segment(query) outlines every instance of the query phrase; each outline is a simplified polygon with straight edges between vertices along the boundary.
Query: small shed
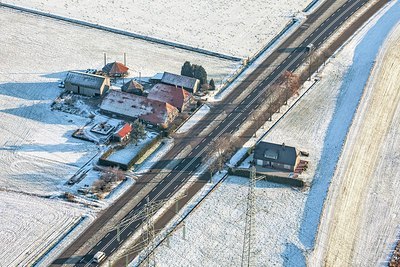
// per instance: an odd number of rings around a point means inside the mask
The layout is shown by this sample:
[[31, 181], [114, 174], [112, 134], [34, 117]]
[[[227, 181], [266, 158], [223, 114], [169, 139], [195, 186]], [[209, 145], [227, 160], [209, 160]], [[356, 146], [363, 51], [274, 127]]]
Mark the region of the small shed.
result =
[[199, 80], [194, 78], [176, 74], [170, 73], [165, 71], [161, 79], [161, 83], [162, 83], [179, 87], [184, 89], [191, 93], [194, 93], [198, 90], [200, 82]]
[[254, 153], [254, 163], [259, 166], [269, 168], [274, 168], [287, 171], [294, 171], [299, 162], [300, 162], [299, 153], [297, 149], [291, 146], [287, 146], [283, 143], [284, 144], [277, 144], [266, 142], [261, 142], [256, 145]]
[[115, 61], [116, 62], [109, 63], [105, 65], [102, 69], [103, 73], [107, 74], [110, 77], [122, 77], [127, 75], [128, 73], [129, 68], [123, 64]]
[[103, 76], [92, 74], [76, 71], [68, 72], [64, 82], [65, 84], [65, 90], [70, 91], [74, 93], [83, 95], [88, 96], [101, 96], [108, 90], [110, 86], [110, 82], [109, 78]]
[[121, 89], [124, 92], [131, 93], [139, 95], [143, 95], [143, 91], [144, 89], [142, 85], [133, 79], [129, 81], [122, 86]]
[[116, 131], [113, 137], [114, 141], [121, 142], [128, 140], [130, 137], [130, 133], [131, 135], [132, 128], [131, 124], [127, 123], [125, 123], [121, 128]]

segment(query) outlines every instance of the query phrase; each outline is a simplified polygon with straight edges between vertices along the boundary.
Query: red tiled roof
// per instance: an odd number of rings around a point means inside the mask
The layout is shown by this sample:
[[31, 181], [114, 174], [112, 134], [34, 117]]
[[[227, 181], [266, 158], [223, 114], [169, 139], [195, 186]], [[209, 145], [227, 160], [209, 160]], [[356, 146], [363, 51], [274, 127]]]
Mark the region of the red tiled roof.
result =
[[117, 133], [118, 136], [122, 138], [124, 137], [131, 132], [132, 128], [132, 126], [128, 123], [126, 123]]
[[105, 65], [102, 70], [104, 72], [111, 76], [118, 75], [126, 74], [129, 69], [128, 67], [123, 64], [119, 62], [113, 62]]
[[163, 102], [165, 102], [181, 110], [182, 110], [183, 107], [187, 102], [190, 96], [190, 93], [183, 89], [178, 87], [164, 84], [158, 83], [150, 90], [148, 97], [149, 99], [156, 100]]

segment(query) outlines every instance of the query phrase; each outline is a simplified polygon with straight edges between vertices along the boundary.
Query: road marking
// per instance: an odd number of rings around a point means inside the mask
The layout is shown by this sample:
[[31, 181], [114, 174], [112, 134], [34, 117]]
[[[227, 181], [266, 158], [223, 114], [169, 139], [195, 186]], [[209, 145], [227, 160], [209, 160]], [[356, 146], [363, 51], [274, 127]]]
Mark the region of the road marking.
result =
[[[110, 232], [108, 232], [105, 237], [106, 239], [110, 234]], [[132, 209], [131, 213], [133, 211]]]
[[139, 226], [139, 225], [138, 223], [135, 227], [136, 230]]
[[[194, 157], [171, 181], [167, 185], [167, 186], [162, 189], [153, 199], [157, 199], [160, 195], [162, 193], [169, 187], [171, 183], [183, 174], [190, 165], [194, 163], [195, 157]], [[235, 116], [234, 120], [229, 121], [222, 131], [217, 133], [213, 140], [219, 137], [240, 117], [240, 113]], [[243, 111], [244, 111], [254, 104], [254, 101], [263, 94], [266, 89], [265, 87], [258, 92], [257, 96], [250, 101], [246, 106]], [[294, 57], [291, 61], [287, 66], [288, 70], [304, 53], [300, 53], [296, 56], [292, 56]], [[330, 28], [332, 25], [334, 23], [344, 16], [338, 16], [331, 22], [329, 24], [325, 29]], [[326, 34], [327, 32], [326, 30], [322, 30], [314, 40], [314, 41], [318, 39], [322, 34]], [[275, 82], [278, 78], [277, 76], [270, 81], [266, 80], [262, 83], [266, 82], [271, 83]], [[115, 236], [108, 244], [103, 247], [103, 250], [109, 246], [116, 238]], [[196, 154], [198, 155], [202, 155], [207, 147], [204, 147], [201, 151]], [[222, 123], [215, 128], [212, 132], [214, 132], [218, 130], [222, 124]], [[337, 13], [337, 11], [329, 17], [327, 21], [335, 14]], [[348, 8], [352, 8], [356, 3], [354, 3]], [[172, 195], [170, 191], [167, 196]], [[128, 225], [122, 230], [124, 230], [130, 225]], [[343, 20], [347, 20], [348, 16]], [[317, 31], [315, 31], [310, 35], [312, 35]], [[239, 106], [238, 107], [233, 110], [237, 110]], [[179, 166], [177, 166], [173, 169], [175, 169]], [[291, 56], [289, 54], [288, 58]], [[283, 72], [284, 70], [280, 71]]]
[[103, 241], [101, 240], [95, 245], [97, 246]]
[[133, 231], [132, 229], [128, 234], [129, 235], [131, 235]]
[[199, 146], [198, 144], [195, 148], [196, 151], [199, 147]]
[[176, 184], [174, 188], [174, 191], [178, 186], [178, 184]]
[[111, 252], [112, 254], [116, 249], [116, 247], [114, 247]]

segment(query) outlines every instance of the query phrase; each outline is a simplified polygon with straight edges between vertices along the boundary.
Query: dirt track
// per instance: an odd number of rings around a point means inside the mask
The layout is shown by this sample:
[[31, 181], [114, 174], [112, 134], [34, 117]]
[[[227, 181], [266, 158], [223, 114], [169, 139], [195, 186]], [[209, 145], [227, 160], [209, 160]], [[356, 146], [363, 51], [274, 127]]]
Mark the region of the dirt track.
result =
[[346, 141], [325, 205], [324, 211], [314, 252], [309, 260], [311, 266], [376, 266], [387, 260], [398, 233], [398, 227], [400, 223], [400, 195], [398, 191], [400, 184], [398, 177], [400, 170], [400, 59], [400, 26], [398, 26], [385, 43], [385, 47], [379, 55], [377, 64], [372, 73], [373, 77], [368, 84]]

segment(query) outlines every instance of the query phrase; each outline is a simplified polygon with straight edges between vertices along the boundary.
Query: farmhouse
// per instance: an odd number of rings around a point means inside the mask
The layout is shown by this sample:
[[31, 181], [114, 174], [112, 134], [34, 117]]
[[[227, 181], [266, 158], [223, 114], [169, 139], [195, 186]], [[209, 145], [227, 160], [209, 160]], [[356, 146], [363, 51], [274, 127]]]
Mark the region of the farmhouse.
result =
[[164, 72], [164, 73], [161, 79], [161, 83], [162, 83], [179, 87], [185, 89], [191, 93], [193, 93], [197, 92], [200, 82], [198, 79], [193, 78], [181, 75], [179, 75], [167, 72]]
[[168, 127], [169, 123], [178, 115], [178, 109], [169, 104], [141, 96], [124, 92], [111, 90], [108, 95], [104, 98], [100, 107], [101, 111], [105, 113], [118, 115], [130, 119], [136, 119], [138, 118], [151, 124], [163, 127]]
[[121, 89], [124, 92], [131, 93], [139, 95], [142, 95], [143, 93], [143, 86], [139, 83], [132, 79], [132, 80], [129, 81], [122, 86]]
[[102, 69], [103, 73], [107, 74], [110, 77], [122, 77], [127, 75], [128, 73], [129, 68], [123, 64], [119, 62], [113, 62], [105, 65]]
[[284, 144], [277, 144], [265, 142], [261, 142], [256, 145], [254, 153], [254, 161], [256, 165], [268, 168], [274, 168], [282, 170], [290, 171], [294, 171], [299, 162], [300, 162], [299, 153], [294, 147], [287, 146], [283, 143]]
[[116, 131], [113, 137], [114, 140], [118, 142], [122, 142], [128, 140], [130, 136], [131, 130], [132, 132], [132, 128], [131, 124], [127, 123], [121, 127], [121, 128]]
[[189, 93], [184, 89], [169, 85], [158, 83], [152, 88], [148, 95], [148, 99], [156, 100], [167, 103], [175, 107], [181, 112], [188, 106], [190, 98], [190, 93]]
[[73, 93], [89, 96], [103, 95], [109, 88], [110, 84], [109, 78], [97, 75], [86, 73], [75, 71], [68, 72], [64, 82], [65, 84], [65, 90], [75, 92]]

